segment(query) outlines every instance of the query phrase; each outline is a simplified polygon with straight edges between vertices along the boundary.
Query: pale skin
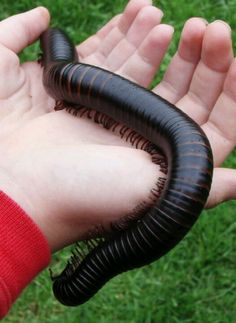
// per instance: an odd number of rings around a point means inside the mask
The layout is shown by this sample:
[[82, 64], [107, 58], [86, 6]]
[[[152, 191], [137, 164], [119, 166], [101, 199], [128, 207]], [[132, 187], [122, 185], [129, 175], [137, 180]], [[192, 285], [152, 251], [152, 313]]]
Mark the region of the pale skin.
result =
[[[41, 229], [47, 240], [52, 252], [82, 238], [95, 226], [101, 224], [106, 228], [111, 222], [132, 211], [135, 206], [143, 201], [148, 201], [149, 192], [161, 173], [158, 166], [152, 163], [149, 155], [141, 150], [135, 150], [118, 137], [88, 120], [74, 117], [65, 111], [54, 111], [55, 102], [46, 93], [42, 85], [42, 69], [35, 61], [20, 65], [17, 54], [27, 46], [35, 41], [48, 26], [50, 17], [47, 10], [43, 7], [0, 21], [0, 136], [0, 188], [16, 201]], [[200, 18], [192, 18], [185, 23], [178, 50], [174, 56], [161, 82], [153, 90], [187, 113], [201, 125], [209, 139], [213, 149], [215, 164], [212, 189], [206, 207], [213, 207], [222, 202], [236, 197], [236, 170], [219, 168], [234, 147], [236, 140], [236, 129], [234, 122], [236, 115], [236, 62], [233, 55], [230, 28], [226, 23], [218, 21], [208, 24]], [[103, 67], [145, 86], [149, 85], [165, 54], [173, 34], [173, 27], [161, 23], [162, 13], [147, 0], [131, 0], [121, 15], [115, 17], [95, 35], [91, 37], [77, 47], [81, 61]]]

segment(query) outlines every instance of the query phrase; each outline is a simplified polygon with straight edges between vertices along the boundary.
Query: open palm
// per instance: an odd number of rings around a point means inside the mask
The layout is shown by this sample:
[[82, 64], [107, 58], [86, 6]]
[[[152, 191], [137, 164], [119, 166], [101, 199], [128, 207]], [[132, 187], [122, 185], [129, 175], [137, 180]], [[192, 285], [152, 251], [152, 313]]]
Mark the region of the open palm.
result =
[[[55, 103], [45, 92], [42, 86], [42, 71], [38, 63], [26, 63], [20, 66], [17, 53], [29, 44], [36, 40], [47, 27], [49, 19], [47, 11], [43, 7], [27, 13], [13, 17], [1, 22], [0, 35], [0, 49], [2, 57], [0, 87], [1, 102], [0, 117], [0, 148], [2, 159], [0, 163], [0, 187], [21, 205], [40, 227], [49, 241], [52, 250], [56, 250], [84, 236], [87, 232], [99, 224], [105, 227], [112, 221], [131, 212], [141, 201], [148, 201], [149, 192], [160, 173], [158, 166], [152, 163], [149, 155], [142, 151], [136, 150], [113, 133], [107, 131], [85, 118], [76, 118], [64, 111], [53, 111]], [[178, 52], [173, 59], [163, 80], [154, 90], [186, 112], [202, 125], [211, 142], [217, 167], [222, 162], [233, 148], [236, 137], [231, 128], [235, 104], [233, 94], [234, 68], [230, 34], [227, 26], [216, 22], [208, 26], [200, 19], [192, 19], [185, 25]], [[162, 13], [145, 0], [139, 1], [133, 0], [128, 5], [123, 14], [116, 17], [101, 30], [78, 47], [79, 56], [83, 62], [98, 65], [120, 74], [144, 86], [149, 84], [158, 68], [170, 42], [173, 30], [170, 26], [160, 24]], [[215, 205], [223, 200], [234, 197], [228, 187], [233, 181], [234, 171], [216, 168], [209, 205]]]

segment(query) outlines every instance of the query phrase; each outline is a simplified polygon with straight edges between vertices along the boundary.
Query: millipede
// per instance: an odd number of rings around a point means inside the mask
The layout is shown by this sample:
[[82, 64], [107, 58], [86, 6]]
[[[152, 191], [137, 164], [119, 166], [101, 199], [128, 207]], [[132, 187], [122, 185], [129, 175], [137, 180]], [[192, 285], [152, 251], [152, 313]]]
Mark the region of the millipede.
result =
[[[112, 234], [97, 240], [88, 240], [86, 244], [87, 248], [86, 252], [80, 248], [80, 242], [77, 242], [78, 247], [62, 272], [56, 276], [52, 277], [54, 295], [62, 304], [70, 306], [77, 306], [87, 301], [111, 278], [123, 272], [146, 265], [158, 259], [178, 244], [191, 228], [199, 216], [207, 200], [211, 186], [213, 167], [213, 158], [211, 148], [208, 140], [201, 128], [189, 117], [173, 105], [151, 91], [140, 86], [124, 78], [104, 69], [79, 62], [76, 50], [72, 42], [65, 32], [57, 28], [49, 28], [41, 35], [40, 42], [42, 51], [43, 83], [48, 94], [57, 101], [56, 109], [67, 107], [68, 112], [87, 116], [107, 129], [114, 131], [119, 127], [119, 135], [134, 144], [136, 148], [144, 149], [155, 156], [156, 161], [162, 163], [162, 169], [166, 174], [166, 178], [161, 180], [153, 191], [157, 198], [149, 208], [142, 212], [141, 216], [121, 226]], [[154, 151], [162, 151], [164, 158], [156, 156]]]

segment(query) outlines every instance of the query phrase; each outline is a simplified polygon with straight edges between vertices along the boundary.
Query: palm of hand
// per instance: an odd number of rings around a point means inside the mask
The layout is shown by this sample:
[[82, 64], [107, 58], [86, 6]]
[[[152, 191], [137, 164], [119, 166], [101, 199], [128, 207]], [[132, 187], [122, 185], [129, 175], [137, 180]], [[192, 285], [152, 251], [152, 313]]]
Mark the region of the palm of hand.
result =
[[[12, 51], [20, 51], [4, 43], [6, 61], [3, 70], [7, 76], [1, 84], [0, 93], [4, 93], [0, 115], [1, 129], [0, 136], [2, 153], [5, 157], [1, 164], [3, 172], [0, 178], [7, 193], [15, 199], [21, 202], [21, 206], [27, 210], [45, 233], [54, 249], [80, 238], [94, 225], [99, 222], [104, 224], [132, 210], [140, 201], [145, 200], [148, 192], [153, 185], [158, 173], [158, 167], [152, 164], [148, 156], [143, 152], [132, 149], [118, 137], [85, 119], [75, 118], [63, 111], [53, 112], [54, 102], [46, 94], [41, 84], [42, 70], [36, 63], [27, 63], [20, 67], [17, 57]], [[172, 29], [168, 26], [159, 24], [161, 17], [160, 11], [144, 3], [132, 1], [123, 15], [115, 18], [97, 34], [78, 47], [79, 54], [85, 62], [98, 65], [123, 75], [144, 86], [148, 85], [161, 61], [171, 39]], [[203, 35], [207, 46], [207, 34], [212, 33], [216, 36], [218, 26], [207, 26], [199, 19], [194, 19], [186, 25], [178, 52], [170, 65], [165, 77], [154, 91], [180, 107], [201, 123], [207, 120], [208, 114], [195, 110], [188, 111], [188, 106], [193, 106], [193, 99], [199, 103], [204, 96], [200, 91], [189, 91], [189, 84], [200, 89], [196, 81], [198, 75], [196, 66], [203, 64], [200, 58], [205, 46], [201, 49]], [[218, 40], [225, 43], [223, 70], [218, 71], [221, 77], [212, 87], [216, 89], [215, 94], [205, 105], [213, 107], [222, 90], [224, 80], [233, 58], [230, 37]], [[233, 147], [229, 146], [224, 153], [218, 153], [216, 144], [212, 146], [216, 156], [217, 165], [224, 159]], [[44, 16], [44, 26], [39, 27], [27, 42], [32, 42], [47, 25], [47, 20]], [[66, 219], [66, 224], [63, 228], [64, 240], [58, 244], [58, 236], [62, 234], [60, 226]], [[174, 82], [177, 70], [181, 68], [181, 80]], [[214, 133], [205, 129], [214, 144]], [[215, 62], [220, 61], [215, 46]], [[218, 203], [213, 191], [213, 198], [210, 204]], [[15, 68], [7, 75], [6, 70], [11, 66]], [[208, 70], [201, 74], [209, 76], [212, 71]], [[207, 62], [211, 53], [205, 53]], [[156, 45], [159, 51], [153, 51]], [[226, 34], [226, 27], [221, 29]]]

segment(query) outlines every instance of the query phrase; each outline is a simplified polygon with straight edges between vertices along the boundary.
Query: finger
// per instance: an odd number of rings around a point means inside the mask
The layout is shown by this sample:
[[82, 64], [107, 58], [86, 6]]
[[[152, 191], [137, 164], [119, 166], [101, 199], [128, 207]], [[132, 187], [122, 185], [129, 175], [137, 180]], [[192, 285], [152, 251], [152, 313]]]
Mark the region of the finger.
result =
[[233, 60], [233, 53], [230, 27], [226, 23], [219, 21], [215, 21], [207, 26], [203, 41], [201, 59], [194, 72], [188, 93], [178, 102], [177, 106], [179, 107], [199, 124], [205, 123], [217, 99], [221, 92], [227, 72]]
[[172, 27], [168, 25], [161, 24], [161, 25], [156, 26], [151, 30], [138, 49], [127, 61], [123, 64], [121, 69], [116, 72], [135, 82], [142, 86], [146, 87], [149, 85], [158, 69], [165, 54], [169, 45], [174, 31]]
[[137, 48], [140, 44], [145, 38], [147, 34], [154, 26], [159, 24], [163, 16], [163, 14], [161, 10], [155, 7], [151, 6], [145, 6], [145, 7], [141, 9], [135, 18], [132, 24], [126, 33], [127, 40], [131, 43]]
[[228, 200], [236, 199], [236, 170], [223, 168], [214, 168], [214, 173], [211, 190], [210, 193], [206, 206], [207, 208], [211, 208], [214, 207], [219, 204]]
[[186, 22], [182, 32], [178, 50], [171, 62], [161, 82], [153, 91], [170, 102], [175, 104], [181, 98], [187, 93], [194, 71], [200, 59], [203, 38], [206, 27], [206, 23], [203, 19], [199, 18], [191, 18]]
[[236, 130], [235, 126], [236, 114], [236, 90], [235, 92], [236, 84], [236, 58], [232, 63], [226, 77], [222, 93], [219, 97], [213, 109], [207, 122], [202, 127], [206, 134], [211, 144], [213, 152], [215, 165], [219, 165], [223, 162], [230, 152], [234, 147], [236, 142]]
[[77, 47], [78, 54], [81, 60], [83, 60], [88, 56], [94, 53], [98, 48], [105, 37], [111, 32], [113, 28], [117, 26], [118, 23], [121, 16], [121, 14], [120, 14], [114, 17], [104, 26], [94, 35], [90, 37], [83, 42], [79, 45]]
[[105, 61], [106, 66], [113, 71], [115, 71], [121, 67], [124, 62], [132, 55], [144, 40], [153, 28], [160, 23], [163, 13], [159, 9], [152, 6], [146, 6], [140, 10], [129, 29], [126, 34], [112, 50], [107, 57]]
[[[103, 36], [101, 40], [95, 37], [95, 45], [94, 43], [94, 39], [89, 39], [93, 41], [92, 46], [90, 42], [89, 43], [92, 48], [89, 55], [85, 55], [84, 56], [82, 52], [83, 62], [101, 66], [104, 65], [105, 60], [109, 54], [124, 37], [132, 24], [136, 16], [141, 9], [146, 6], [150, 6], [151, 2], [150, 0], [131, 0], [126, 7], [121, 15], [113, 21], [113, 28], [106, 28], [110, 31], [104, 35], [104, 30], [103, 32], [104, 38]], [[85, 47], [87, 42], [82, 45]]]
[[150, 0], [130, 0], [125, 9], [119, 24], [120, 31], [124, 34], [126, 34], [130, 27], [134, 19], [140, 10], [146, 6], [148, 6], [152, 5], [152, 1]]
[[40, 35], [48, 26], [50, 18], [49, 13], [47, 9], [43, 7], [39, 7], [21, 14], [15, 15], [4, 20], [0, 22], [0, 43], [9, 49], [16, 53], [18, 53], [26, 47], [34, 42]]

